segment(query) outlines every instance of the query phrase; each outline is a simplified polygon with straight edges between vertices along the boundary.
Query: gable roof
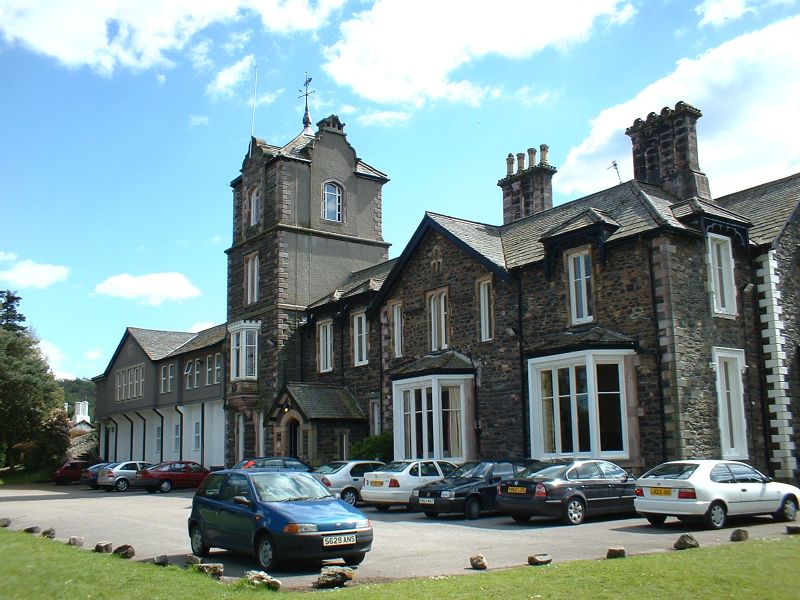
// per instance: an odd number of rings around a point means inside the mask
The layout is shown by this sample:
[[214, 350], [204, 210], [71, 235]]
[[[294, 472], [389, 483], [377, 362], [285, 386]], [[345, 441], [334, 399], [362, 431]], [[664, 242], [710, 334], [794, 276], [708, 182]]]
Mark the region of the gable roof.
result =
[[752, 221], [753, 225], [749, 232], [750, 240], [758, 245], [768, 245], [774, 243], [791, 217], [797, 210], [800, 203], [800, 172], [787, 177], [727, 195], [717, 199], [717, 203], [723, 207], [746, 216]]
[[271, 416], [287, 397], [291, 406], [300, 412], [307, 421], [324, 419], [341, 420], [365, 420], [366, 416], [360, 408], [353, 395], [346, 387], [332, 384], [312, 383], [286, 383], [267, 413]]
[[190, 339], [165, 357], [172, 357], [198, 350], [217, 344], [225, 339], [227, 331], [226, 324], [221, 324], [211, 328], [198, 332]]
[[309, 305], [308, 309], [312, 309], [324, 305], [342, 298], [352, 297], [364, 292], [380, 290], [383, 283], [397, 260], [398, 259], [391, 259], [359, 271], [352, 272], [345, 279], [334, 291]]

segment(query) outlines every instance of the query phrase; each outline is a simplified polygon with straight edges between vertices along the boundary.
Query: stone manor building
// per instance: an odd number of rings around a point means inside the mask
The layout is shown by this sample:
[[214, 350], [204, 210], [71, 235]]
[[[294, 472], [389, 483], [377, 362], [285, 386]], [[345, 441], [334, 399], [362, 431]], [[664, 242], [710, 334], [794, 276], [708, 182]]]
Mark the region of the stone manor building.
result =
[[399, 257], [390, 261], [382, 232], [382, 188], [389, 177], [359, 158], [336, 115], [321, 120], [313, 132], [307, 112], [302, 133], [282, 147], [252, 137], [240, 174], [232, 182], [232, 242], [228, 255], [226, 323], [199, 334], [128, 329], [105, 374], [97, 377], [101, 456], [131, 458], [200, 455], [204, 464], [229, 464], [253, 455], [292, 455], [313, 463], [348, 457], [351, 445], [369, 435], [392, 431], [395, 458], [434, 457], [456, 460], [503, 455], [537, 457], [588, 456], [608, 458], [637, 473], [670, 457], [721, 457], [745, 460], [779, 478], [797, 477], [800, 271], [800, 174], [717, 198], [700, 167], [696, 126], [701, 111], [683, 102], [635, 121], [626, 131], [632, 142], [634, 180], [553, 207], [551, 182], [555, 171], [545, 145], [507, 156], [499, 188], [504, 223], [490, 226], [428, 211]]

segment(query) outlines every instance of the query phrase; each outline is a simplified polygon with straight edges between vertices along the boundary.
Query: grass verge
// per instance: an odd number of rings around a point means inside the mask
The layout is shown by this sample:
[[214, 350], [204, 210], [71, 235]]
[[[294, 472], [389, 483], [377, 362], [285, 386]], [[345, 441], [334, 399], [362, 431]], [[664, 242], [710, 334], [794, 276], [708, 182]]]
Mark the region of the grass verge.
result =
[[13, 472], [8, 468], [0, 468], [0, 485], [9, 485], [35, 483], [52, 482], [52, 468], [45, 468], [29, 470], [19, 467]]
[[[778, 538], [612, 560], [578, 561], [538, 567], [523, 567], [465, 575], [418, 579], [378, 584], [363, 584], [337, 591], [337, 597], [347, 599], [470, 598], [582, 599], [657, 598], [682, 599], [715, 598], [750, 598], [781, 599], [796, 598], [800, 583], [800, 536], [783, 536]], [[5, 598], [128, 598], [181, 600], [247, 598], [254, 594], [264, 595], [268, 591], [220, 584], [206, 576], [174, 567], [159, 567], [70, 547], [62, 543], [15, 531], [0, 530], [0, 563], [4, 568], [2, 588]], [[308, 593], [281, 591], [281, 598], [308, 598]]]

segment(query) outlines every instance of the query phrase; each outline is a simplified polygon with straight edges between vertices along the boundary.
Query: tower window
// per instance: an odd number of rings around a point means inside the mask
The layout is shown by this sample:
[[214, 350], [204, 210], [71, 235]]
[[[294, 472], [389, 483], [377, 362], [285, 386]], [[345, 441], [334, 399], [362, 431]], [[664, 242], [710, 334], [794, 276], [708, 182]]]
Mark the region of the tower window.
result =
[[249, 201], [249, 225], [252, 226], [258, 224], [261, 218], [261, 205], [260, 192], [259, 188], [255, 188], [250, 192]]
[[322, 216], [324, 220], [339, 222], [343, 222], [343, 189], [337, 184], [332, 182], [324, 183], [323, 195]]

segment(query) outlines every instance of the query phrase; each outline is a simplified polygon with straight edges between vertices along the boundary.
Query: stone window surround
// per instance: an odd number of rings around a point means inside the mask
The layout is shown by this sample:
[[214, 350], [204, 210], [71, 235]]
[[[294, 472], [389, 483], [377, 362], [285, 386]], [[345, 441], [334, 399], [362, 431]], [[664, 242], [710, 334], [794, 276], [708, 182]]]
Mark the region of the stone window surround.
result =
[[475, 291], [477, 300], [478, 312], [479, 342], [490, 341], [494, 338], [494, 304], [492, 275], [488, 274], [475, 280]]
[[258, 301], [259, 293], [259, 255], [257, 251], [246, 255], [243, 258], [244, 283], [243, 288], [245, 305], [249, 305]]
[[[353, 366], [360, 366], [367, 365], [369, 361], [369, 324], [366, 315], [365, 309], [360, 309], [351, 313], [352, 334], [353, 354]], [[359, 322], [361, 328], [359, 333]]]
[[[340, 181], [331, 177], [322, 182], [321, 189], [321, 219], [328, 223], [335, 223], [344, 224], [346, 215], [346, 193], [344, 184]], [[338, 192], [336, 215], [328, 214], [328, 198], [329, 194], [334, 194], [329, 189]], [[331, 215], [335, 218], [330, 218]]]
[[430, 263], [431, 267], [431, 273], [434, 275], [442, 275], [442, 264], [441, 251], [438, 245], [434, 245], [431, 251], [431, 259]]
[[404, 323], [403, 304], [403, 300], [392, 300], [387, 303], [387, 311], [390, 327], [391, 347], [394, 358], [399, 358], [403, 356], [403, 329]]
[[426, 309], [429, 333], [430, 351], [443, 350], [448, 348], [450, 339], [449, 330], [449, 316], [451, 307], [449, 305], [449, 290], [447, 286], [426, 292]]
[[[721, 458], [728, 460], [745, 460], [749, 458], [747, 443], [747, 422], [744, 407], [744, 386], [742, 378], [747, 368], [744, 349], [713, 347], [710, 367], [716, 372], [716, 387]], [[726, 386], [726, 378], [730, 379]], [[727, 364], [728, 368], [723, 367]]]
[[254, 186], [248, 191], [247, 195], [244, 219], [248, 227], [249, 226], [254, 226], [261, 222], [261, 203], [260, 190], [259, 186]]
[[[630, 396], [635, 395], [635, 390], [629, 389], [629, 381], [633, 376], [634, 365], [627, 359], [635, 357], [635, 351], [628, 349], [609, 349], [580, 351], [527, 359], [528, 377], [530, 455], [534, 458], [582, 457], [615, 460], [626, 460], [631, 458], [632, 447], [629, 439], [630, 435], [629, 421], [632, 409]], [[584, 363], [587, 367], [587, 377], [589, 402], [590, 436], [590, 452], [574, 452], [566, 454], [552, 454], [544, 452], [541, 426], [540, 375], [542, 369], [563, 366], [572, 366]], [[597, 412], [596, 372], [594, 367], [598, 364], [619, 364], [622, 370], [620, 378], [622, 439], [623, 445], [623, 452], [602, 452], [599, 447], [599, 423]]]
[[322, 320], [317, 323], [317, 370], [321, 373], [331, 372], [333, 369], [333, 323], [332, 319], [328, 318]]
[[[714, 316], [731, 318], [737, 316], [737, 309], [734, 264], [731, 238], [709, 232], [706, 237], [708, 273], [708, 288], [711, 299], [711, 309]], [[716, 248], [720, 250], [722, 264], [720, 264]]]
[[[565, 273], [567, 281], [567, 295], [569, 306], [569, 323], [573, 326], [594, 322], [594, 293], [595, 289], [593, 271], [594, 263], [591, 246], [585, 245], [564, 252]], [[575, 300], [577, 295], [575, 290], [574, 275], [575, 277], [574, 263], [575, 259], [589, 255], [589, 271], [588, 276], [584, 273], [581, 279], [583, 293], [581, 293], [585, 314], [582, 318], [577, 315], [578, 306]]]

